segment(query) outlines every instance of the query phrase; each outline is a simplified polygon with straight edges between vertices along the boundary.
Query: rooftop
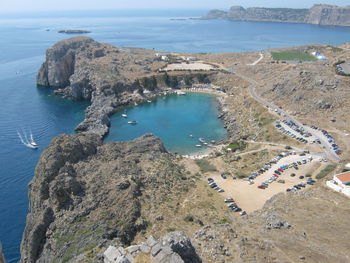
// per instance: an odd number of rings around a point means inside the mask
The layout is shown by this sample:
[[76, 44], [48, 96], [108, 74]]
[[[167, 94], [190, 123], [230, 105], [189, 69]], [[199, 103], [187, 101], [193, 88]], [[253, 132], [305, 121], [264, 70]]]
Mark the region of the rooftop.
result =
[[344, 172], [346, 173], [342, 173], [335, 176], [343, 183], [346, 184], [346, 183], [350, 183], [350, 172]]

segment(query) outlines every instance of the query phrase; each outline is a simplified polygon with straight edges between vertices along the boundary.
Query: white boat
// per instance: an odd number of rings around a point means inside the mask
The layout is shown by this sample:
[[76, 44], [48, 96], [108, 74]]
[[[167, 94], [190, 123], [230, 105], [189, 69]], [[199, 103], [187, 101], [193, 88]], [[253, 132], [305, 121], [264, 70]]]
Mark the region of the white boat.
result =
[[191, 134], [188, 136], [191, 138], [195, 137]]
[[30, 133], [30, 140], [28, 140], [28, 138], [25, 132], [23, 131], [22, 131], [24, 135], [24, 137], [17, 131], [18, 136], [22, 144], [28, 147], [34, 149], [36, 149], [40, 146], [34, 141], [32, 133]]
[[121, 115], [123, 118], [127, 118], [128, 117], [127, 114], [125, 114], [125, 113]]
[[147, 100], [148, 104], [149, 103], [153, 102], [151, 100]]
[[137, 124], [138, 122], [134, 120], [132, 121], [128, 121], [128, 124]]
[[201, 147], [203, 145], [197, 144], [196, 147]]
[[204, 142], [203, 145], [208, 145], [208, 143]]
[[200, 138], [198, 139], [201, 143], [205, 143], [206, 142], [204, 138]]
[[211, 143], [215, 143], [217, 141], [213, 140], [212, 139]]
[[182, 91], [177, 91], [177, 93], [176, 91], [177, 95], [186, 95], [186, 93]]

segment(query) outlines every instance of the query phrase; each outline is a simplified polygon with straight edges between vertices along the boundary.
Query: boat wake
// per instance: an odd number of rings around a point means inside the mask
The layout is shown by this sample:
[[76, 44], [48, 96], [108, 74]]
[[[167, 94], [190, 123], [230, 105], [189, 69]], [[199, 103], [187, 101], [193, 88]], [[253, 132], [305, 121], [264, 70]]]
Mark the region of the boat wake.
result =
[[28, 140], [28, 137], [25, 131], [22, 130], [22, 135], [17, 129], [17, 134], [22, 144], [29, 148], [36, 149], [39, 147], [37, 143], [34, 140], [32, 132], [30, 130], [29, 137], [30, 137]]

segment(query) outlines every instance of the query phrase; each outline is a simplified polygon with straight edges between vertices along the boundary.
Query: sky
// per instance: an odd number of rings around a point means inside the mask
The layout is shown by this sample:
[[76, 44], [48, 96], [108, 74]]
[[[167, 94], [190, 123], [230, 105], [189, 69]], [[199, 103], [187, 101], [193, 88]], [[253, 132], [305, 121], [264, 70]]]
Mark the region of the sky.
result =
[[280, 7], [303, 8], [308, 8], [317, 3], [324, 3], [343, 6], [346, 5], [350, 5], [350, 0], [283, 0], [285, 1], [277, 0], [198, 0], [134, 0], [53, 0], [0, 0], [0, 13], [9, 12], [13, 12], [55, 10], [75, 10], [98, 9], [123, 9], [130, 8], [141, 9], [145, 8], [152, 9], [174, 8], [181, 9], [210, 9], [214, 8], [223, 9], [227, 9], [234, 5], [241, 5], [245, 7]]

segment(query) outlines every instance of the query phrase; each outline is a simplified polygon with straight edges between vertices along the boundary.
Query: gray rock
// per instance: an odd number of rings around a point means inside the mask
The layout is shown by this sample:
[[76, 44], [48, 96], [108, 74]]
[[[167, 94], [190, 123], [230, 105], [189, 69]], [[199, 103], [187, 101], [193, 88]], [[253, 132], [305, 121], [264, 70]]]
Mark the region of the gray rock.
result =
[[152, 248], [151, 250], [151, 254], [154, 258], [162, 249], [162, 247], [160, 243], [156, 243]]
[[145, 243], [141, 243], [140, 245], [140, 249], [142, 253], [146, 253], [146, 254], [150, 253], [151, 249], [151, 247], [144, 242]]
[[190, 239], [186, 236], [184, 232], [180, 231], [175, 231], [177, 232], [172, 232], [168, 234], [161, 239], [162, 241], [162, 245], [165, 246], [169, 246], [173, 251], [179, 255], [184, 262], [193, 263], [197, 263], [202, 262], [200, 258], [198, 256], [196, 252], [194, 247], [192, 245]]
[[146, 242], [148, 246], [152, 248], [157, 242], [154, 238], [155, 237], [152, 236], [148, 237], [148, 238]]
[[109, 246], [105, 252], [103, 253], [104, 259], [104, 263], [115, 263], [117, 259], [121, 257], [122, 255], [119, 250], [115, 247], [113, 246]]

